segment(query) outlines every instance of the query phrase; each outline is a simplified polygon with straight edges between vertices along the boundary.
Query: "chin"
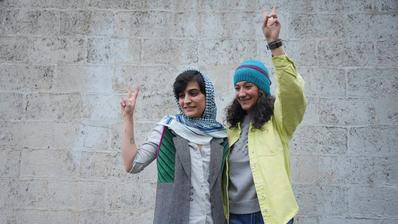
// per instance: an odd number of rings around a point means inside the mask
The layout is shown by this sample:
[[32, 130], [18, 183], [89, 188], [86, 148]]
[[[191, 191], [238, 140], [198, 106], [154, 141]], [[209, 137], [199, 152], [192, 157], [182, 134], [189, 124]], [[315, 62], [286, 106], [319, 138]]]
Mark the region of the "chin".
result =
[[247, 106], [249, 105], [240, 103], [241, 108], [244, 110], [245, 110], [249, 107]]
[[196, 117], [196, 114], [192, 112], [184, 112], [185, 116], [192, 118]]
[[251, 110], [252, 106], [250, 105], [241, 105], [241, 108], [245, 111], [247, 112]]

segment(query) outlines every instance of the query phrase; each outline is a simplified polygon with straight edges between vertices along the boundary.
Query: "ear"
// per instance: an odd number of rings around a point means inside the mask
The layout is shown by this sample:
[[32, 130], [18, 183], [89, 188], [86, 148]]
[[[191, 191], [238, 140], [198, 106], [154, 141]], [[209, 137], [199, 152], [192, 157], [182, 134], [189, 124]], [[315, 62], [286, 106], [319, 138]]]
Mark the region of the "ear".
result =
[[259, 97], [266, 96], [267, 96], [267, 94], [259, 88], [258, 95]]

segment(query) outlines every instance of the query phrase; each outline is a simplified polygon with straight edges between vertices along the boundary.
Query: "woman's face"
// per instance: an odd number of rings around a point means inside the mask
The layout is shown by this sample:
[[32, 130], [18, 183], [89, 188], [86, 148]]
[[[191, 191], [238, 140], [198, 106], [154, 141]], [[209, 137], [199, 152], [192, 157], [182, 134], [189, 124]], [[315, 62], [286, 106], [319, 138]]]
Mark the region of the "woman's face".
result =
[[206, 104], [205, 101], [205, 95], [200, 91], [200, 87], [198, 83], [195, 81], [190, 81], [184, 91], [179, 94], [178, 97], [178, 101], [181, 108], [184, 114], [189, 117], [194, 118], [200, 118], [204, 112]]
[[259, 91], [258, 87], [254, 84], [248, 82], [242, 81], [238, 82], [235, 86], [235, 94], [236, 98], [244, 111], [248, 112], [252, 110], [256, 104], [259, 97]]

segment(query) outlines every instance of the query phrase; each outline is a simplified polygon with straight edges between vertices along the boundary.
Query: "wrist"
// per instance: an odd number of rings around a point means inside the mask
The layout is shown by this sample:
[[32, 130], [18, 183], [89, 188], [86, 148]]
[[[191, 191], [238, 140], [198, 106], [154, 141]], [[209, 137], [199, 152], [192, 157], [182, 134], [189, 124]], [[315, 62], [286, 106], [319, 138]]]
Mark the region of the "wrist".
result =
[[282, 47], [281, 47], [271, 50], [272, 57], [278, 56], [285, 55], [285, 53]]
[[133, 114], [124, 114], [123, 117], [123, 121], [130, 122], [133, 120]]
[[266, 40], [267, 44], [274, 41], [279, 40], [281, 39], [279, 38], [266, 38]]
[[267, 40], [267, 49], [272, 50], [279, 48], [282, 46], [282, 40], [280, 39], [276, 39], [276, 40], [268, 42]]

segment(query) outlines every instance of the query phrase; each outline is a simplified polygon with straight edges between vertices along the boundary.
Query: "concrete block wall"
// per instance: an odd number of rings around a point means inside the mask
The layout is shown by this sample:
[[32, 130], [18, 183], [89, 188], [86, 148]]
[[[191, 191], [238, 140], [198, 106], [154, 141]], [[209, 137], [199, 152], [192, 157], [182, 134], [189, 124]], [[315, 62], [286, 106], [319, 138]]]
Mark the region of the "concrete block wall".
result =
[[231, 76], [235, 67], [245, 58], [257, 58], [271, 63], [260, 28], [262, 10], [274, 4], [278, 7], [286, 52], [295, 60], [306, 83], [306, 93], [309, 103], [304, 121], [298, 129], [291, 144], [293, 184], [301, 210], [295, 221], [300, 224], [373, 224], [398, 223], [398, 65], [398, 2], [394, 0], [337, 0], [329, 1], [301, 0], [261, 1], [193, 0], [189, 1], [167, 0], [0, 0], [0, 224], [58, 223], [151, 223], [155, 199], [156, 167], [152, 165], [138, 175], [128, 175], [124, 173], [120, 156], [120, 135], [121, 121], [118, 104], [128, 84], [142, 86], [136, 116], [136, 134], [138, 143], [143, 142], [147, 133], [162, 116], [177, 112], [170, 87], [176, 75], [188, 67], [197, 67], [206, 72], [216, 84], [219, 120], [223, 119], [223, 108], [230, 103], [233, 95]]

